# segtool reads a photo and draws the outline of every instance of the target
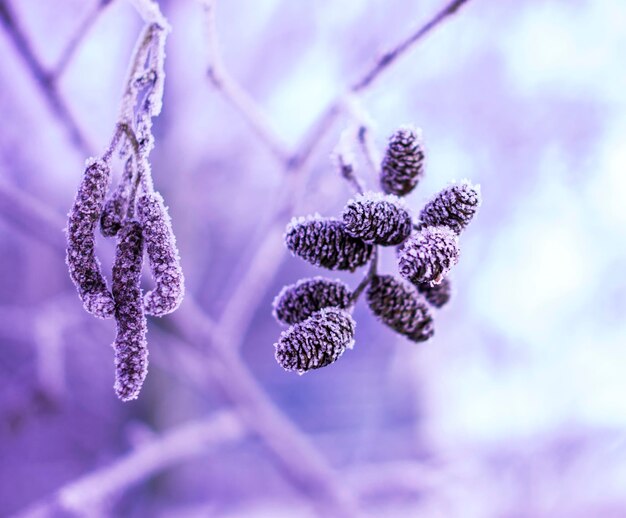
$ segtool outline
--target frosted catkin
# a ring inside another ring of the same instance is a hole
[[[342,217],[346,230],[351,236],[361,239],[367,243],[378,244],[384,246],[398,245],[409,237],[412,227],[412,219],[403,202],[397,197],[392,195],[384,196],[379,193],[367,192],[348,202],[343,212]]]
[[[350,290],[346,284],[338,280],[332,280],[321,277],[302,279],[296,283],[284,287],[274,300],[273,305],[273,314],[277,321],[289,325],[300,322],[308,318],[316,312],[324,308],[331,307],[346,308],[350,303]]]
[[[366,299],[369,307],[379,320],[399,334],[403,335],[415,342],[423,342],[434,336],[434,323],[425,300],[418,292],[415,287],[390,275],[373,276],[366,292]]]
[[[184,278],[180,264],[179,254],[169,215],[161,195],[157,192],[140,195],[137,204],[138,217],[143,229],[149,263],[152,274],[156,287],[145,294],[144,301],[146,313],[155,316],[162,316],[172,312],[179,307],[184,296]]]
[[[458,238],[448,227],[426,227],[415,233],[407,240],[399,251],[398,264],[400,274],[414,284],[427,283],[439,284],[451,268],[458,262],[459,257]]]
[[[327,308],[321,310],[302,322],[294,325],[282,333],[278,341],[275,345],[275,357],[278,363],[287,371],[296,371],[301,374],[307,371],[323,367],[335,362],[347,349],[353,346],[356,323],[347,312],[338,308]]]
[[[101,214],[104,200],[109,183],[111,174],[108,163],[99,159],[89,159],[68,218],[66,258],[70,276],[77,289],[79,295],[87,312],[99,318],[111,318],[114,313],[114,303],[112,295],[102,274],[100,264],[95,253],[95,229]]]
[[[113,345],[115,352],[115,392],[121,400],[128,401],[137,398],[147,373],[148,363],[148,352],[146,338],[147,324],[144,312],[140,282],[143,257],[143,238],[141,224],[134,220],[127,220],[119,233],[113,272],[112,290],[115,301],[115,317],[117,325],[117,335]]]
[[[316,266],[327,268],[333,270],[346,270],[353,271],[368,262],[373,252],[373,246],[358,238],[354,238],[347,233],[343,222],[333,218],[323,218],[319,216],[311,216],[307,218],[295,219],[288,225],[285,236],[285,243],[288,249],[295,255]]]

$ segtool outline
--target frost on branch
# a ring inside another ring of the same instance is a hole
[[[366,293],[367,303],[372,312],[386,325],[398,333],[405,336],[415,342],[424,342],[434,335],[434,323],[425,300],[418,292],[415,287],[390,275],[380,275],[372,279]]]
[[[146,338],[147,328],[140,285],[140,280],[143,257],[143,237],[140,223],[130,219],[124,225],[119,233],[113,272],[112,290],[115,301],[115,315],[117,326],[117,335],[113,345],[115,352],[115,390],[120,400],[127,401],[137,398],[147,373],[148,361],[148,354]]]
[[[275,345],[275,357],[279,364],[287,371],[296,371],[301,374],[307,371],[327,366],[335,361],[349,348],[353,346],[356,323],[347,312],[338,308],[325,308],[314,314],[303,322],[294,325],[282,333],[278,341]]]
[[[403,242],[410,235],[412,227],[412,219],[403,202],[395,196],[384,196],[379,193],[368,192],[349,201],[342,215],[346,230],[349,234],[366,242],[386,246],[397,245]]]
[[[296,283],[284,287],[274,300],[273,305],[273,313],[277,321],[289,325],[303,321],[319,310],[329,307],[347,308],[350,303],[350,291],[347,285],[338,280],[332,280],[320,277],[301,279]]]
[[[469,224],[480,207],[481,199],[480,186],[474,186],[469,181],[465,180],[457,184],[453,184],[444,189],[440,192],[429,202],[425,205],[420,214],[420,219],[423,224],[429,226],[446,226],[451,229],[458,235]]]
[[[407,195],[413,190],[424,175],[424,160],[425,156],[422,142],[421,131],[412,127],[408,126],[399,128],[390,138],[383,158],[380,182],[382,190],[386,193],[401,196]]]
[[[451,268],[458,262],[459,256],[458,240],[455,234],[446,227],[425,227],[413,235],[403,246],[399,254],[398,263],[399,271],[402,276],[414,284],[425,283],[439,284]]]
[[[184,277],[180,264],[180,260],[175,238],[171,225],[171,221],[162,197],[159,193],[141,194],[137,203],[138,216],[142,226],[146,243],[147,254],[153,278],[156,284],[156,288],[146,293],[144,300],[147,314],[157,316],[163,316],[176,310],[182,301],[184,294]]]
[[[288,225],[285,236],[285,242],[288,249],[294,254],[314,265],[334,270],[346,270],[353,271],[357,268],[367,263],[371,256],[373,249],[372,245],[366,243],[360,239],[350,236],[347,232],[343,223],[333,218],[323,218],[319,216],[295,219]]]
[[[101,271],[99,262],[95,254],[95,229],[101,214],[104,200],[110,179],[110,169],[108,163],[99,159],[91,159],[87,161],[87,166],[70,212],[67,228],[67,239],[66,260],[71,278],[75,286],[87,312],[99,318],[109,318],[113,316],[114,310],[114,302]]]

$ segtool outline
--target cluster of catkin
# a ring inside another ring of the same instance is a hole
[[[101,319],[114,318],[117,324],[117,333],[113,345],[115,353],[115,392],[124,402],[137,398],[147,373],[148,360],[146,315],[163,316],[175,310],[181,303],[184,293],[184,279],[169,215],[162,196],[153,189],[148,155],[153,145],[150,118],[160,111],[163,75],[163,29],[153,24],[144,31],[133,61],[128,87],[122,105],[122,112],[110,147],[101,157],[89,159],[69,215],[67,230],[67,263],[70,275],[87,312]],[[117,239],[110,289],[102,271],[95,249],[97,228],[103,236]],[[118,185],[111,190],[112,165],[111,157],[119,144],[124,166]],[[143,295],[140,284],[144,252],[147,256],[155,287]]]
[[[321,277],[303,279],[282,289],[273,302],[274,317],[281,323],[290,326],[280,337],[275,346],[275,358],[285,370],[301,373],[331,364],[354,345],[355,322],[351,315],[352,309],[363,289],[369,309],[382,323],[414,342],[424,342],[435,334],[431,308],[441,308],[450,299],[450,283],[446,275],[459,259],[458,236],[473,218],[481,203],[480,188],[467,181],[451,184],[433,197],[422,209],[417,218],[413,217],[402,197],[412,192],[424,174],[424,150],[419,130],[403,126],[390,137],[381,165],[379,181],[382,191],[361,193],[347,203],[340,218],[328,218],[317,215],[292,220],[286,229],[285,244],[292,253],[314,265],[332,270],[355,270],[370,263],[369,271],[360,286],[352,292],[344,282]],[[379,246],[396,247],[399,276],[378,274],[376,265]]]

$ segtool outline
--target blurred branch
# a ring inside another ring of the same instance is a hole
[[[456,13],[459,8],[470,0],[453,0],[431,19],[406,38],[380,56],[372,68],[371,68],[358,80],[353,85],[350,90],[355,93],[361,92],[365,89],[385,70],[402,55],[409,50],[426,35],[452,14]]]
[[[16,50],[21,57],[55,117],[67,129],[72,143],[77,150],[86,155],[92,155],[91,147],[65,102],[57,89],[52,77],[44,68],[32,49],[30,43],[21,28],[11,8],[6,0],[0,0],[0,22],[13,43]]]
[[[82,42],[87,34],[106,6],[110,4],[113,0],[99,0],[91,9],[67,44],[55,66],[48,74],[51,81],[55,81],[62,76],[70,62],[73,58],[78,47]]]
[[[215,18],[216,0],[200,0],[205,10],[208,36],[209,63],[207,71],[207,75],[214,86],[224,97],[241,115],[262,142],[280,163],[285,164],[289,161],[289,151],[279,136],[272,128],[269,119],[248,93],[229,73],[223,64],[219,48]]]
[[[47,206],[9,184],[0,177],[0,214],[4,220],[23,232],[27,236],[33,237],[63,254],[65,253],[64,241],[62,237],[66,221]]]
[[[99,515],[99,510],[122,492],[132,486],[184,460],[204,453],[227,442],[237,441],[245,437],[245,431],[236,417],[230,412],[226,411],[182,425],[145,442],[111,464],[74,481],[61,488],[50,498],[18,515],[24,518],[44,517],[70,512],[82,514],[87,512],[91,515]]]

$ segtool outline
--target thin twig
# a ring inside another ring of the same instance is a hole
[[[343,131],[335,148],[333,155],[337,163],[337,167],[342,178],[347,181],[356,193],[363,194],[364,190],[364,185],[356,169],[356,162],[353,151],[353,144],[355,139],[356,127],[350,127]]]
[[[21,57],[55,117],[66,129],[75,148],[84,155],[93,155],[92,148],[56,87],[52,79],[36,56],[9,5],[5,0],[0,0],[0,21],[13,43],[18,53]]]
[[[209,64],[207,70],[207,75],[214,86],[224,97],[242,116],[261,141],[265,144],[267,148],[281,164],[286,164],[290,157],[289,151],[278,134],[272,129],[270,120],[248,93],[230,74],[224,66],[221,57],[215,20],[216,0],[200,0],[204,8],[206,19],[208,38]]]
[[[105,8],[110,4],[112,0],[100,0],[90,11],[81,23],[79,27],[70,39],[53,69],[49,72],[49,76],[52,81],[57,81],[63,74],[74,56],[76,51],[93,25],[102,13]]]
[[[350,90],[354,93],[361,92],[366,88],[385,70],[402,55],[408,51],[411,47],[452,14],[456,13],[459,8],[470,0],[453,0],[426,23],[419,28],[406,38],[387,51],[382,54],[371,68],[358,80],[353,85]]]
[[[227,442],[239,441],[246,433],[240,422],[230,411],[223,412],[182,425],[143,443],[111,464],[88,474],[60,488],[53,496],[18,515],[22,518],[31,518],[61,514],[69,512],[82,514],[89,510],[92,515],[98,515],[99,510],[126,489],[184,460],[204,453]]]
[[[375,246],[369,263],[369,267],[368,271],[361,281],[357,287],[352,293],[350,299],[350,307],[354,306],[362,293],[376,275],[378,266],[378,258],[379,246]]]

